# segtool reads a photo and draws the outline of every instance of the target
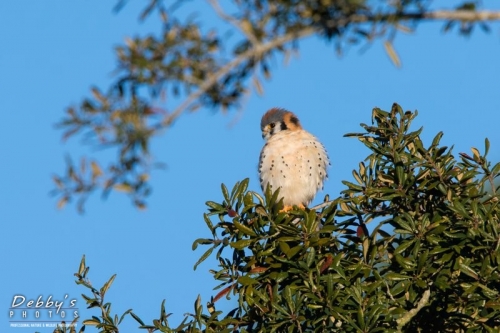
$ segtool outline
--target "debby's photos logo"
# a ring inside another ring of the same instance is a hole
[[[36,298],[31,299],[21,294],[18,294],[13,296],[9,311],[9,323],[10,327],[26,327],[30,328],[37,327],[55,327],[63,321],[72,321],[79,316],[79,312],[76,306],[77,300],[71,299],[66,295],[59,299],[57,299],[51,295],[45,297],[41,295]]]

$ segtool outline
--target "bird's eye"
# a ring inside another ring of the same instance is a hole
[[[271,129],[275,128],[276,124],[274,123],[272,123],[269,125]]]

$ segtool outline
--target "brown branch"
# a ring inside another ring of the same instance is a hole
[[[446,10],[436,10],[438,11],[428,12],[423,14],[422,18],[426,19],[439,20],[449,20],[474,21],[493,21],[500,20],[500,11],[481,11],[459,10],[452,11]]]

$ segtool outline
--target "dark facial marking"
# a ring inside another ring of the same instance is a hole
[[[299,121],[297,117],[293,116],[290,117],[290,122],[297,126],[299,125]]]
[[[287,126],[286,126],[285,122],[280,122],[280,128],[282,131],[287,130]]]

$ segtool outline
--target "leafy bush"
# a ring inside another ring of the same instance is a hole
[[[127,311],[146,329],[167,332],[473,332],[497,331],[500,327],[499,274],[500,250],[498,193],[494,183],[500,171],[500,163],[493,166],[486,159],[490,143],[486,139],[484,155],[472,147],[473,157],[462,153],[459,160],[455,159],[451,148],[440,146],[441,132],[427,149],[419,136],[422,130],[410,131],[410,125],[418,112],[405,112],[395,103],[390,112],[373,109],[372,126],[361,124],[365,132],[346,135],[358,139],[370,150],[370,154],[353,173],[353,182],[344,181],[345,188],[339,197],[331,201],[326,196],[323,204],[304,210],[296,209],[287,213],[279,212],[283,205],[278,192],[272,193],[268,188],[264,197],[248,189],[248,179],[236,184],[231,191],[222,185],[223,203],[207,202],[209,210],[204,219],[211,233],[210,238],[195,240],[193,250],[199,245],[210,246],[194,267],[214,254],[219,266],[210,272],[220,283],[204,314],[200,298],[195,302],[195,313],[187,316],[178,328],[170,328],[163,304],[161,318],[146,326],[133,312]],[[111,282],[98,292],[89,284],[86,277],[88,270],[83,260],[77,277],[78,282],[93,290],[93,297],[85,297],[90,307],[100,307],[103,314],[83,323],[96,325],[106,332],[113,332],[119,321],[117,316],[113,319],[103,297]],[[238,306],[225,315],[214,307],[224,297],[237,297]]]

